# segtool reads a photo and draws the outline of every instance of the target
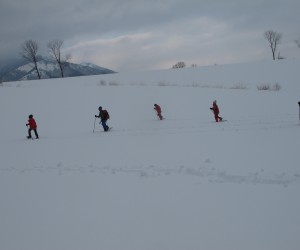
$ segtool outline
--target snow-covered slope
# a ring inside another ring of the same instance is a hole
[[[1,156],[0,181],[0,249],[11,250],[76,250],[115,249],[138,250],[194,250],[202,249],[211,250],[254,249],[275,250],[279,249],[298,250],[300,225],[299,208],[300,174],[298,153],[300,146],[299,106],[300,94],[299,73],[300,61],[282,61],[146,72],[141,72],[48,80],[5,83],[0,87],[0,152]],[[109,111],[111,118],[107,124],[114,128],[108,133],[103,132],[94,116],[100,105]],[[26,140],[27,116],[32,113],[38,124],[39,140]],[[215,98],[226,122],[215,123],[209,108]],[[160,104],[166,119],[159,122],[153,110],[153,103]],[[270,90],[257,90],[264,85],[269,86]]]

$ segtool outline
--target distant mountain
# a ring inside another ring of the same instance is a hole
[[[0,78],[3,82],[12,81],[31,80],[38,79],[36,71],[35,71],[33,63],[29,63],[23,60],[17,60],[12,63],[0,69]],[[110,74],[115,72],[109,69],[101,67],[97,65],[90,63],[75,64],[73,63],[67,63],[64,70],[64,77],[86,76],[91,75]],[[40,58],[38,62],[38,68],[40,72],[42,79],[55,78],[60,78],[61,76],[60,70],[58,65],[54,60],[44,58]]]

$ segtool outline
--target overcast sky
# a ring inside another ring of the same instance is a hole
[[[203,65],[235,63],[262,60],[271,60],[271,50],[263,35],[266,30],[273,30],[282,34],[282,41],[278,48],[281,56],[289,58],[300,58],[300,50],[294,41],[300,38],[300,0],[165,0],[0,0],[0,53],[1,61],[18,56],[21,45],[24,41],[31,39],[38,42],[40,55],[47,55],[46,45],[50,40],[59,39],[64,41],[63,53],[71,53],[73,63],[90,62],[118,71],[157,69],[171,68],[177,61],[184,61],[188,67],[192,64]]]

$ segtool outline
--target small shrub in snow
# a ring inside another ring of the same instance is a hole
[[[264,84],[257,86],[257,89],[260,90],[266,90],[279,91],[281,88],[280,84],[276,83],[272,86],[269,84]]]
[[[202,84],[204,85],[199,85],[199,87],[204,88],[213,88],[220,89],[224,89],[224,86],[223,85],[213,84]]]
[[[167,86],[168,85],[167,82],[163,81],[160,81],[158,84],[158,86]]]
[[[230,87],[230,89],[243,89],[241,90],[247,89],[247,86],[241,83],[240,84],[236,84]]]
[[[199,84],[194,82],[190,85],[193,87],[199,87],[201,85]]]
[[[106,86],[106,81],[104,80],[100,80],[100,86]]]
[[[118,86],[119,85],[116,81],[112,81],[108,83],[110,84],[108,85],[113,86]]]
[[[281,88],[280,84],[277,83],[273,85],[272,90],[275,91],[279,91]]]
[[[268,84],[262,84],[256,87],[258,88],[256,89],[261,90],[270,90],[270,85]]]
[[[224,86],[219,84],[216,84],[211,86],[213,88],[220,89],[224,89]]]

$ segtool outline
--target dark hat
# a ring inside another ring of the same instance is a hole
[[[34,117],[33,116],[31,113],[29,116],[30,119]]]
[[[102,106],[99,106],[98,110],[102,110]]]

